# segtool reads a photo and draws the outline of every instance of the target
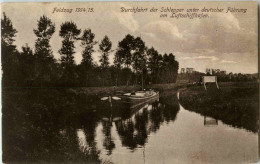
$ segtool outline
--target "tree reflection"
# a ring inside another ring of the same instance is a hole
[[[30,90],[22,89],[13,91],[9,90],[4,92],[3,101],[3,161],[8,163],[13,162],[38,162],[42,161],[47,162],[100,162],[98,158],[98,153],[89,154],[89,151],[83,151],[79,148],[78,139],[76,132],[77,122],[74,122],[80,113],[75,104],[75,96],[58,90],[44,89]],[[87,138],[89,143],[95,137],[93,132],[95,128],[92,123],[87,129],[93,130]]]
[[[127,118],[128,119],[121,120],[115,123],[116,127],[117,130],[122,142],[122,145],[127,147],[132,150],[134,150],[139,146],[144,146],[147,141],[148,136],[151,132],[155,132],[160,128],[161,124],[165,122],[167,123],[171,121],[174,121],[179,110],[179,107],[176,94],[174,95],[169,96],[166,98],[162,98],[159,102],[157,101],[145,106],[140,108],[141,109],[133,109],[134,113]]]
[[[97,144],[95,140],[96,134],[96,128],[98,124],[98,119],[95,113],[94,113],[90,111],[90,112],[85,113],[84,117],[82,117],[81,122],[82,127],[83,125],[83,130],[84,134],[86,137],[86,141],[88,146],[87,151],[88,149],[88,154],[91,156],[96,156],[98,153],[97,147],[96,146]]]
[[[163,122],[169,122],[174,120],[179,110],[178,103],[175,99],[176,95],[169,97],[162,97],[159,102],[154,102],[135,109],[129,110],[125,108],[116,107],[114,111],[102,108],[101,112],[92,105],[95,99],[87,99],[82,95],[78,96],[69,92],[65,92],[58,90],[40,89],[36,91],[26,90],[4,92],[3,101],[3,162],[37,162],[41,161],[48,162],[100,162],[99,157],[99,152],[96,141],[96,129],[100,122],[102,120],[102,131],[104,135],[103,145],[106,150],[108,155],[112,154],[115,146],[111,130],[114,124],[120,138],[122,145],[134,151],[138,147],[143,147],[148,140],[149,134],[157,132]],[[84,145],[80,145],[79,131],[83,135]],[[103,120],[102,117],[107,118]]]
[[[148,120],[148,113],[147,108],[144,108],[142,111],[142,112],[136,114],[135,117],[135,126],[134,126],[137,133],[135,134],[134,139],[135,139],[137,144],[143,146],[147,140],[148,132],[147,126]]]
[[[154,103],[152,106],[152,109],[150,113],[150,118],[151,124],[150,129],[152,132],[156,132],[160,127],[160,123],[162,123],[164,121],[162,109],[164,109],[165,105],[162,105],[158,103]]]
[[[115,147],[114,141],[112,139],[111,133],[112,121],[103,121],[102,123],[103,127],[102,131],[105,137],[103,143],[103,145],[108,152],[107,155],[111,155],[113,150]]]
[[[126,119],[128,120],[121,120],[115,123],[116,127],[117,130],[120,137],[121,137],[121,141],[123,146],[126,146],[129,147],[132,151],[135,147],[136,149],[137,144],[134,140],[134,124],[132,120],[130,119]]]

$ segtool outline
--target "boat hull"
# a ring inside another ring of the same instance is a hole
[[[143,105],[144,104],[154,101],[158,100],[159,102],[159,92],[153,92],[155,93],[151,95],[146,97],[142,97],[128,96],[121,96],[121,103],[127,104],[130,108],[135,108]]]

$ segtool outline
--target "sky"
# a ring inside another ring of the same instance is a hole
[[[100,42],[106,35],[111,39],[113,52],[111,53],[109,59],[111,64],[119,42],[128,34],[135,36],[141,36],[147,47],[154,47],[160,54],[169,53],[173,53],[181,68],[195,68],[196,71],[205,72],[206,68],[212,68],[224,70],[235,73],[258,73],[257,30],[257,2],[95,2],[73,3],[49,3],[6,3],[2,4],[2,10],[11,20],[15,29],[18,31],[15,40],[18,50],[27,43],[30,47],[34,47],[36,37],[32,30],[37,28],[37,21],[42,15],[46,15],[55,23],[56,31],[53,35],[50,41],[55,58],[59,59],[61,55],[57,52],[61,47],[62,38],[59,35],[60,25],[66,21],[74,21],[79,28],[83,30],[89,28],[95,33],[96,41]],[[221,8],[225,9],[223,13],[208,13],[210,18],[200,19],[182,19],[170,18],[171,13],[167,13],[168,17],[160,18],[160,12],[133,13],[131,12],[121,12],[121,7],[128,9],[133,7],[146,8],[150,9],[154,7],[159,9],[169,7],[177,9],[191,9],[196,8],[200,9]],[[78,64],[82,60],[80,42],[76,42],[75,62]],[[74,12],[76,8],[93,8],[95,12],[89,13],[80,13]],[[246,13],[236,12],[225,12],[228,7],[239,9],[247,9]],[[93,55],[94,61],[98,63],[100,55],[97,44]],[[74,11],[70,13],[66,12],[53,12],[55,7],[58,8],[73,9]]]

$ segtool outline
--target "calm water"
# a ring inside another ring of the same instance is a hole
[[[95,106],[90,100],[86,103],[84,97],[78,97],[74,99],[70,97],[60,105],[52,99],[60,95],[42,97],[43,94],[39,93],[38,98],[34,93],[29,96],[17,96],[20,98],[17,104],[9,103],[5,99],[3,106],[9,109],[10,113],[4,114],[3,121],[3,130],[4,138],[3,142],[4,158],[8,161],[12,161],[18,159],[20,161],[45,161],[76,161],[86,154],[92,154],[90,158],[96,158],[103,161],[119,164],[140,163],[154,164],[163,163],[167,164],[176,163],[245,163],[256,162],[258,158],[258,135],[245,129],[240,129],[224,124],[221,120],[217,120],[188,111],[182,107],[178,100],[178,94],[165,94],[157,101],[151,102],[133,110],[120,106],[113,105],[112,111],[109,104],[102,104],[98,100]],[[13,118],[13,108],[17,110],[23,109],[24,116],[20,114]],[[26,105],[21,105],[24,100],[27,100]],[[49,103],[42,104],[38,100]],[[16,97],[12,94],[12,99]],[[51,111],[60,111],[55,113]]]
[[[166,112],[165,105],[161,103],[157,104],[151,104],[147,105],[136,112],[128,119],[122,120],[117,120],[110,123],[104,120],[99,122],[95,130],[95,140],[97,148],[101,151],[100,156],[101,160],[110,161],[116,163],[123,163],[127,164],[132,163],[145,163],[149,164],[166,163],[247,163],[257,161],[258,157],[258,137],[255,133],[249,132],[244,129],[239,129],[223,124],[220,120],[216,120],[212,118],[202,116],[196,113],[185,110],[179,103],[179,108],[168,109],[171,110],[177,110],[177,112]],[[86,138],[86,134],[83,128],[76,130],[80,147],[89,147]],[[165,118],[172,114],[171,119]],[[166,117],[165,113],[169,114]]]

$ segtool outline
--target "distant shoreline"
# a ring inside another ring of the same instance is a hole
[[[141,86],[137,85],[133,86],[134,85],[131,85],[127,86],[118,86],[100,87],[2,87],[2,90],[5,91],[11,90],[13,91],[23,89],[33,89],[31,90],[38,89],[50,89],[67,90],[70,92],[77,94],[85,94],[89,96],[96,95],[114,94],[114,92],[118,91],[122,91],[127,92],[136,91],[141,89]],[[145,89],[153,89],[161,91],[176,89],[180,87],[182,87],[186,86],[186,84],[178,83],[171,83],[167,84],[154,84],[145,86]]]
[[[219,90],[213,85],[209,86],[207,91],[204,90],[203,86],[194,86],[188,87],[180,92],[180,104],[187,110],[196,112],[205,116],[209,116],[220,120],[229,125],[240,128],[244,128],[255,133],[258,131],[258,127],[257,123],[259,118],[258,117],[258,106],[259,96],[258,92],[259,84],[258,82],[226,82],[219,84],[220,88]]]

